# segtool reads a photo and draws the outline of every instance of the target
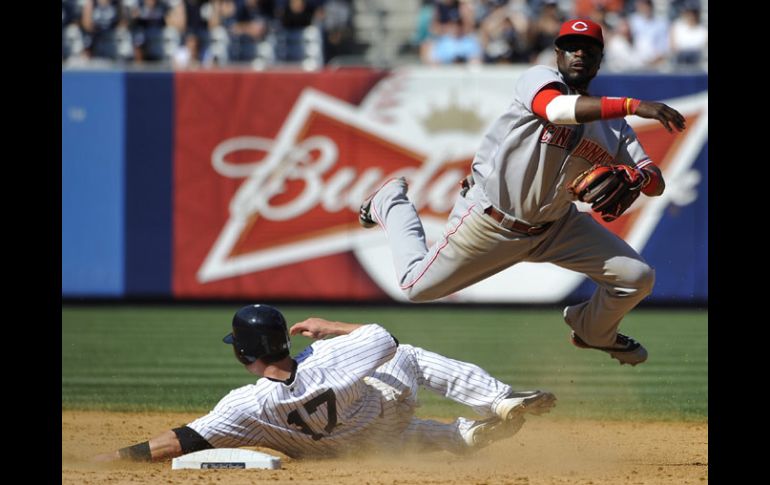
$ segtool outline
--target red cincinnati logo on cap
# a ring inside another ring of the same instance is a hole
[[[588,26],[585,22],[579,21],[573,24],[571,28],[576,31],[582,32],[588,30]]]

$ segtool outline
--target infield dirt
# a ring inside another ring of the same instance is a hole
[[[203,483],[236,485],[266,482],[273,484],[309,483],[322,485],[343,484],[500,484],[523,485],[577,484],[584,485],[635,484],[702,484],[708,482],[708,423],[576,421],[549,417],[531,417],[516,436],[494,444],[473,455],[458,456],[443,452],[404,456],[381,455],[354,459],[317,460],[293,460],[274,452],[263,450],[282,457],[282,470],[172,470],[169,462],[146,464],[129,463],[109,464],[90,463],[91,456],[145,440],[167,429],[182,425],[196,418],[199,414],[175,413],[133,413],[62,411],[62,484],[94,484]]]

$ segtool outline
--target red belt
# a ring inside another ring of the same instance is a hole
[[[506,215],[495,208],[491,206],[483,211],[496,221],[503,227],[507,229],[531,235],[536,235],[540,234],[549,228],[553,222],[549,222],[541,225],[535,226],[529,225],[518,220],[514,219],[509,216],[506,219]]]

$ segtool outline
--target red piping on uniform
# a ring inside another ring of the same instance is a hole
[[[449,237],[456,233],[459,228],[475,206],[474,203],[468,210],[461,218],[458,224],[451,231],[447,233],[443,243],[437,251],[433,257],[420,274],[410,283],[401,286],[401,290],[405,290],[415,285],[424,275],[443,249],[448,245]]]
[[[378,189],[374,191],[372,195],[371,194],[370,210],[374,215],[380,225],[384,228],[386,227],[377,213],[373,200],[374,196],[386,185],[397,178],[393,177],[383,183]]]

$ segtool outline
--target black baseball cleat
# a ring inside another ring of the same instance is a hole
[[[600,350],[606,352],[614,359],[618,360],[621,365],[626,364],[634,366],[647,360],[648,354],[645,348],[638,342],[632,338],[619,333],[617,334],[615,346],[609,347],[603,347],[591,346],[584,341],[572,330],[571,337],[572,344],[579,348]]]
[[[389,180],[376,191],[367,198],[361,205],[359,211],[359,222],[362,227],[369,228],[379,225],[371,213],[371,206],[374,196],[380,192],[385,187],[393,182],[395,182],[403,187],[404,194],[407,191],[408,187],[406,180],[403,176],[398,178],[394,178]]]

